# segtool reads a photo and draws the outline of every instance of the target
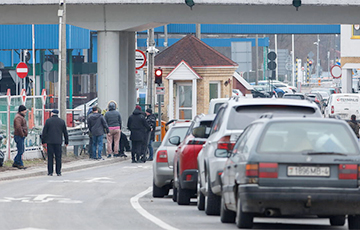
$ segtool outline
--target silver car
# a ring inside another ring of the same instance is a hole
[[[313,215],[329,219],[332,226],[344,226],[347,215],[349,229],[360,229],[360,186],[359,182],[360,156],[360,150],[356,136],[345,121],[333,119],[313,118],[275,118],[271,117],[255,121],[248,126],[238,140],[226,163],[221,177],[222,187],[221,221],[226,223],[235,222],[238,228],[252,228],[254,216]]]
[[[307,100],[284,99],[270,98],[234,98],[229,100],[220,108],[214,121],[212,127],[208,140],[198,155],[198,194],[198,210],[204,210],[209,215],[220,215],[221,191],[221,181],[220,177],[222,173],[227,156],[228,151],[231,151],[238,137],[243,131],[246,126],[266,113],[271,113],[277,117],[288,117],[295,116],[300,117],[304,116],[309,117],[322,117],[321,113],[317,105]]]
[[[175,122],[171,124],[169,129],[164,137],[162,142],[157,150],[155,154],[155,159],[153,162],[153,197],[163,197],[169,193],[169,189],[172,188],[172,184],[174,179],[173,168],[173,162],[174,156],[177,146],[170,143],[169,138],[176,136],[180,137],[180,141],[184,140],[185,135],[191,124],[191,122]]]

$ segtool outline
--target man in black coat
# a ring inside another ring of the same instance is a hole
[[[155,139],[156,121],[156,116],[152,113],[152,109],[150,108],[149,107],[146,111],[146,120],[152,130],[148,131],[148,138],[145,149],[145,154],[146,152],[146,150],[149,149],[149,156],[147,160],[150,161],[154,160],[153,159],[153,149],[152,144]]]
[[[128,121],[127,126],[131,133],[130,135],[130,139],[132,142],[132,163],[140,162],[144,162],[146,161],[145,156],[142,156],[143,151],[142,150],[143,146],[143,142],[147,139],[146,135],[149,130],[151,129],[147,122],[146,121],[144,114],[141,110],[141,106],[137,106],[133,113],[129,118]]]
[[[55,109],[51,111],[51,118],[47,119],[44,127],[42,133],[42,145],[47,144],[48,158],[48,175],[52,177],[53,171],[53,165],[54,155],[55,153],[56,169],[57,176],[61,176],[61,159],[63,135],[65,139],[65,144],[67,147],[69,142],[68,137],[67,127],[66,126],[65,121],[58,117],[59,111]]]

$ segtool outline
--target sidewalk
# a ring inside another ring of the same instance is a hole
[[[66,162],[62,163],[62,173],[76,170],[94,167],[105,165],[113,164],[118,162],[125,161],[132,158],[128,156],[127,158],[119,157],[108,158],[104,158],[104,160],[82,159],[74,161]],[[32,166],[24,170],[22,169],[17,169],[0,172],[0,181],[31,177],[38,176],[43,176],[47,175],[47,168],[45,164],[41,166]]]

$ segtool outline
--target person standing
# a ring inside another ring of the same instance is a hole
[[[148,133],[148,138],[147,147],[149,150],[149,156],[147,160],[150,161],[154,160],[153,159],[153,149],[152,144],[155,139],[156,121],[156,116],[152,113],[152,109],[150,108],[149,107],[146,111],[146,120],[149,125],[151,129]],[[146,151],[145,152],[146,154]]]
[[[51,176],[53,175],[54,156],[55,154],[55,159],[56,165],[55,169],[57,176],[61,176],[61,170],[62,164],[61,160],[62,156],[62,150],[63,136],[64,136],[66,148],[68,145],[69,141],[67,129],[66,124],[64,120],[58,117],[59,111],[55,109],[51,111],[51,117],[45,121],[45,125],[42,132],[42,145],[47,144],[48,158],[48,175]]]
[[[145,163],[145,159],[142,155],[143,142],[145,141],[147,131],[151,129],[150,127],[146,121],[145,116],[144,116],[140,106],[136,107],[132,114],[129,118],[128,121],[127,126],[131,133],[130,135],[130,139],[132,142],[132,149],[131,153],[132,157],[132,163],[143,162]]]
[[[98,160],[102,159],[101,154],[102,153],[103,145],[104,132],[106,129],[106,133],[109,133],[109,130],[108,125],[103,116],[99,111],[97,107],[98,106],[93,106],[93,113],[89,116],[87,121],[88,123],[89,130],[92,135],[92,158],[94,159],[98,159]],[[96,150],[98,150],[98,156],[96,156]]]
[[[116,104],[113,100],[108,103],[108,110],[105,115],[105,119],[109,127],[109,132],[107,135],[107,146],[108,158],[115,154],[114,153],[118,154],[119,150],[119,145],[121,130],[121,117],[120,113],[116,110]],[[114,150],[112,147],[113,143],[114,145]]]
[[[359,125],[357,121],[356,120],[356,115],[352,114],[354,115],[351,115],[351,119],[348,123],[350,127],[351,127],[355,134],[358,139],[359,139]]]
[[[22,159],[22,156],[25,150],[25,147],[24,142],[25,138],[28,134],[28,130],[27,123],[25,117],[27,112],[27,108],[23,105],[19,105],[18,112],[15,117],[14,120],[13,124],[14,128],[14,139],[16,143],[17,150],[17,154],[14,159],[13,167],[17,167],[19,169],[25,169]]]

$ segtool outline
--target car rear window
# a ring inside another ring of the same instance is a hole
[[[327,152],[334,152],[349,155],[359,155],[359,150],[355,138],[346,124],[323,122],[304,121],[294,122],[295,121],[287,122],[278,122],[270,123],[263,133],[258,144],[257,153],[301,153],[316,152],[320,153]]]
[[[180,142],[184,139],[185,135],[186,134],[188,129],[190,128],[188,127],[174,127],[168,131],[170,133],[167,136],[166,140],[165,141],[164,146],[175,146],[173,145],[169,142],[169,138],[175,136],[179,136],[180,138]]]
[[[305,98],[304,95],[297,95],[287,94],[283,96],[283,98],[290,99],[298,99],[303,100]]]
[[[227,129],[232,130],[243,130],[247,126],[253,121],[260,118],[260,116],[266,113],[272,113],[276,117],[287,117],[302,116],[321,117],[321,114],[316,112],[316,108],[312,107],[305,106],[287,105],[250,105],[248,106],[241,106],[235,107],[231,110],[229,118],[227,124]]]

